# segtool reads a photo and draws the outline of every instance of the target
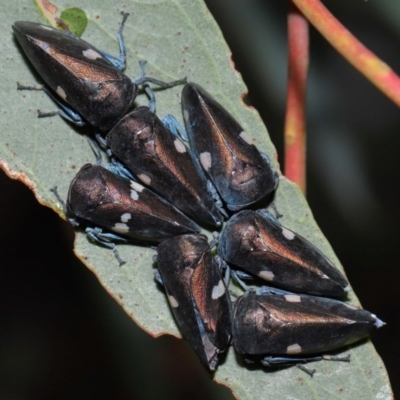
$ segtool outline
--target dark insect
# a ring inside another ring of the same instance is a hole
[[[58,115],[78,125],[87,123],[108,132],[106,142],[112,153],[145,184],[164,197],[158,195],[135,181],[119,176],[100,166],[84,165],[71,183],[65,212],[71,217],[84,220],[106,229],[88,227],[87,232],[90,238],[112,248],[121,262],[112,240],[120,240],[119,235],[145,242],[161,242],[157,248],[158,280],[164,285],[170,305],[182,332],[206,368],[215,370],[221,353],[226,352],[232,336],[235,350],[249,358],[259,356],[265,366],[283,366],[323,359],[348,359],[334,356],[312,356],[350,344],[367,336],[384,324],[375,315],[336,300],[263,287],[256,291],[250,289],[236,300],[233,312],[227,287],[222,276],[223,261],[215,259],[205,236],[198,233],[200,228],[180,211],[208,225],[218,226],[222,225],[224,212],[218,201],[215,188],[230,211],[237,211],[261,201],[276,189],[279,179],[267,156],[259,152],[243,129],[228,112],[201,87],[193,83],[186,84],[182,92],[182,110],[192,151],[153,114],[154,97],[149,108],[141,107],[128,114],[140,85],[150,82],[167,88],[184,81],[165,83],[145,76],[143,63],[141,78],[132,80],[122,73],[126,56],[121,32],[128,14],[125,15],[117,35],[120,47],[120,56],[116,58],[102,52],[80,38],[45,25],[28,22],[15,22],[12,30],[31,63],[46,83],[44,90],[59,103],[60,110],[39,116]],[[349,287],[346,279],[321,252],[305,239],[281,225],[264,210],[239,212],[230,219],[221,235],[218,252],[221,257],[235,267],[259,277],[275,285],[295,292],[342,298]],[[212,181],[207,180],[201,166]]]
[[[163,242],[157,247],[157,262],[162,284],[164,285],[171,308],[182,332],[206,368],[214,370],[218,362],[218,356],[227,349],[231,336],[231,307],[229,295],[217,263],[211,252],[206,236],[199,234],[178,236]]]
[[[266,210],[255,211],[245,210],[234,215],[227,223],[221,235],[218,250],[219,256],[233,266],[267,281],[274,285],[291,291],[331,297],[343,297],[348,288],[348,282],[340,272],[317,248],[304,238],[279,224]]]
[[[190,149],[176,136],[164,126],[163,122],[147,107],[140,107],[131,112],[118,122],[108,134],[106,138],[106,142],[112,153],[117,158],[146,185],[169,201],[176,207],[194,219],[215,226],[220,226],[223,221],[223,217],[217,207],[208,181],[197,160]]]
[[[349,357],[331,356],[306,356],[318,354],[348,345],[366,337],[385,324],[374,315],[367,311],[336,300],[300,294],[296,294],[280,290],[263,287],[256,291],[250,290],[236,300],[234,305],[232,335],[234,348],[240,353],[247,356],[263,355],[261,362],[266,366],[282,366],[321,360],[349,361]],[[311,371],[303,368],[307,373]]]
[[[58,102],[61,108],[55,112],[38,114],[41,116],[46,116],[58,114],[64,118],[78,125],[85,125],[82,117],[92,125],[103,130],[109,130],[128,110],[131,106],[138,93],[138,86],[146,82],[152,82],[164,87],[169,87],[185,81],[178,81],[167,83],[144,76],[144,70],[141,77],[133,81],[121,72],[125,67],[125,47],[122,37],[122,29],[128,14],[124,14],[124,18],[117,35],[121,51],[119,58],[113,57],[100,51],[90,44],[70,33],[37,23],[17,21],[12,27],[19,42],[31,63],[52,91],[45,88],[46,92]],[[20,86],[19,89],[37,89],[37,87],[26,87]]]
[[[67,215],[90,221],[97,226],[100,226],[118,234],[142,241],[158,242],[177,235],[199,232],[200,228],[182,213],[165,200],[136,182],[117,175],[100,166],[86,164],[81,169],[71,183],[66,206]],[[97,239],[102,242],[101,232]],[[98,233],[92,230],[88,233]]]
[[[248,135],[232,116],[201,87],[194,83],[187,83],[182,92],[182,109],[191,148],[199,159],[202,166],[208,175],[222,198],[226,203],[229,210],[236,211],[259,201],[275,190],[278,184],[279,177],[277,173],[273,171],[268,157],[260,152],[252,143]]]

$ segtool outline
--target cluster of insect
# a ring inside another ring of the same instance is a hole
[[[383,324],[374,314],[341,301],[348,290],[348,282],[338,269],[312,244],[296,233],[282,226],[274,216],[264,209],[254,210],[261,201],[268,202],[277,186],[279,178],[266,155],[258,151],[247,134],[229,113],[201,87],[194,83],[186,83],[182,92],[182,107],[185,129],[170,114],[160,120],[155,113],[155,99],[148,83],[169,87],[184,81],[165,83],[145,76],[143,62],[141,77],[133,81],[124,75],[125,55],[122,30],[126,14],[117,35],[121,50],[119,58],[105,54],[83,40],[67,32],[37,23],[15,22],[13,30],[24,52],[45,82],[42,88],[59,104],[59,110],[39,116],[58,115],[78,125],[90,124],[103,133],[97,138],[113,161],[106,166],[85,164],[71,182],[65,211],[74,224],[87,220],[86,231],[90,238],[113,249],[118,260],[123,263],[113,241],[130,240],[158,244],[156,280],[164,286],[169,303],[181,330],[206,368],[214,371],[221,355],[231,345],[250,362],[259,361],[266,366],[300,365],[308,374],[314,372],[303,366],[306,362],[324,359],[348,361],[348,357],[320,355],[327,351],[344,346],[364,338]],[[130,108],[141,86],[150,96],[149,107]],[[226,219],[222,232],[209,243],[199,225],[216,230],[222,227]],[[231,278],[245,290],[240,297],[227,288]],[[259,282],[261,278],[269,285],[250,289],[243,281]],[[218,246],[216,257],[212,251],[213,246]]]

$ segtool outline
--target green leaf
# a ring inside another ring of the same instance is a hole
[[[123,32],[127,43],[128,64],[126,72],[129,77],[139,76],[138,61],[146,58],[148,75],[167,81],[185,76],[203,86],[236,117],[260,149],[268,154],[278,169],[275,150],[256,111],[245,106],[241,97],[247,90],[238,73],[233,69],[230,52],[217,25],[201,0],[132,1],[134,0],[106,2],[100,0],[80,1],[90,21],[83,38],[111,55],[119,52],[115,34],[121,20],[120,10],[131,13]],[[16,81],[26,84],[35,83],[37,76],[22,54],[11,32],[10,26],[14,20],[28,20],[41,22],[41,16],[29,0],[16,2],[9,2],[1,17],[3,24],[0,44],[2,57],[0,86],[1,100],[0,165],[11,177],[24,181],[34,192],[39,202],[52,208],[62,216],[62,210],[49,189],[57,185],[61,196],[66,198],[70,182],[82,164],[95,161],[93,155],[81,130],[74,128],[58,117],[38,119],[36,110],[54,110],[56,105],[42,92],[20,92],[16,90]],[[391,398],[391,392],[384,366],[368,340],[343,351],[351,353],[352,363],[321,362],[310,366],[318,371],[312,379],[296,368],[288,368],[270,372],[256,368],[250,371],[231,349],[226,360],[217,370],[214,379],[231,388],[237,398],[244,399],[272,398],[279,399],[373,398],[386,399]],[[179,334],[163,293],[153,281],[153,250],[143,246],[119,245],[119,251],[128,264],[119,267],[110,250],[90,243],[82,232],[77,232],[75,253],[96,275],[100,282],[142,328],[155,336],[166,332],[175,335]],[[282,177],[276,196],[276,203],[283,216],[282,223],[308,239],[318,247],[340,268],[340,263],[313,220],[311,212],[298,188]],[[160,116],[173,112],[182,121],[180,109],[180,86],[171,89],[157,92],[158,112]],[[57,1],[58,9],[64,9],[69,1]],[[136,103],[147,104],[147,100],[142,94]],[[350,293],[350,302],[358,304],[354,293]]]
[[[79,8],[75,7],[71,8],[65,10],[61,12],[60,18],[68,27],[71,32],[76,36],[80,37],[83,33],[87,27],[88,21],[87,17],[84,11]]]

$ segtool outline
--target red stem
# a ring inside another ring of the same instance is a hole
[[[350,33],[329,11],[319,0],[292,0],[308,20],[335,49],[341,54],[358,70],[396,104],[400,107],[400,79],[388,65],[382,61],[369,50]]]
[[[309,37],[308,22],[292,1],[290,0],[288,18],[288,78],[287,101],[284,132],[285,142],[285,160],[284,169],[286,177],[297,184],[305,195],[306,188],[306,160],[305,99],[309,58]]]

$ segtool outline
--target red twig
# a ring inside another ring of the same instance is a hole
[[[290,1],[288,19],[288,78],[287,101],[284,132],[285,140],[285,162],[284,169],[286,177],[292,181],[298,184],[303,193],[305,193],[306,187],[306,161],[305,98],[309,57],[309,40],[308,23],[304,16],[294,4]]]
[[[396,104],[400,107],[400,79],[388,65],[381,60],[361,43],[333,16],[319,0],[292,0],[308,20],[325,38],[344,57],[369,80]]]

